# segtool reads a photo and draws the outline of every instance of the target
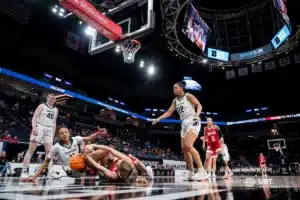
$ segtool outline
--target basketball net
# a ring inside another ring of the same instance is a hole
[[[280,145],[276,144],[275,143],[274,148],[276,151],[277,152],[281,149]]]
[[[127,40],[129,41],[125,41],[122,46],[123,55],[124,59],[124,62],[128,64],[134,63],[135,57],[135,55],[137,52],[141,47],[141,45],[139,41],[135,40]]]
[[[277,153],[280,149],[280,147],[274,147],[274,148],[276,151]]]

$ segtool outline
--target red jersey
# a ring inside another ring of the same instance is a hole
[[[118,171],[118,167],[117,164],[120,159],[115,159],[117,160],[114,160],[109,169],[109,170],[113,172],[117,172]],[[134,165],[135,159],[134,159],[130,157],[129,157],[131,160],[133,165]]]
[[[206,127],[204,129],[204,133],[206,140],[208,144],[208,145],[214,143],[219,143],[219,130],[220,130],[218,126],[214,125],[210,128]]]
[[[264,156],[259,156],[258,158],[259,164],[265,164],[266,162],[266,157]]]

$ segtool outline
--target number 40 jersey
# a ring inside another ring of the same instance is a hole
[[[54,118],[57,113],[58,113],[58,109],[55,107],[51,108],[46,104],[42,104],[43,108],[40,114],[37,118],[37,123],[48,127],[52,127],[54,123]]]

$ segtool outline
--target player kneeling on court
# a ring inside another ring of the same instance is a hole
[[[21,181],[34,181],[44,170],[48,165],[50,161],[54,158],[58,158],[57,159],[59,163],[69,176],[72,176],[74,171],[70,168],[70,158],[72,162],[72,164],[71,162],[72,167],[76,169],[77,166],[79,168],[80,163],[83,164],[81,159],[78,159],[78,156],[75,156],[75,157],[71,159],[72,156],[78,154],[82,151],[81,146],[85,143],[95,140],[100,135],[106,134],[106,130],[98,128],[97,132],[87,137],[75,136],[77,137],[70,137],[70,134],[68,128],[64,126],[61,126],[57,128],[57,132],[56,133],[59,139],[59,141],[51,148],[50,152],[46,158],[44,162],[40,167],[34,176],[26,179],[22,179]],[[81,169],[79,169],[75,171],[78,172],[85,172]]]
[[[230,157],[227,145],[224,142],[224,140],[220,140],[221,148],[222,149],[221,152],[222,158],[224,162],[225,166],[225,173],[224,178],[228,178],[233,175],[233,174],[229,166]]]
[[[126,155],[114,149],[104,145],[97,145],[93,144],[91,145],[87,145],[84,152],[85,158],[86,156],[88,166],[104,174],[105,177],[111,181],[132,182],[137,182],[146,184],[154,179],[152,167],[148,166],[146,167],[140,160],[135,157],[131,155]],[[147,178],[140,176],[143,174],[147,174]],[[112,161],[109,165],[109,158]],[[104,167],[108,165],[108,168]]]

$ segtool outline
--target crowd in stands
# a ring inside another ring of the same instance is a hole
[[[115,148],[126,153],[141,157],[157,159],[164,159],[177,160],[181,159],[181,155],[176,154],[169,149],[162,148],[153,145],[148,141],[143,141],[136,134],[136,128],[127,128],[124,126],[117,126],[113,124],[108,124],[98,121],[97,121],[90,116],[86,116],[79,114],[75,111],[71,113],[60,105],[57,125],[61,125],[63,124],[70,128],[71,136],[86,136],[95,131],[98,125],[102,128],[106,128],[108,133],[105,137],[100,137],[95,143],[110,145]],[[31,128],[31,120],[35,110],[39,103],[34,101],[29,97],[22,96],[8,96],[1,93],[1,99],[4,103],[4,107],[0,107],[1,116],[6,116],[0,118],[1,129],[0,132],[0,140],[4,140],[11,143],[26,142],[28,142]]]
[[[59,106],[59,113],[57,125],[65,125],[70,128],[70,132],[72,136],[85,136],[89,135],[96,130],[97,126],[107,129],[108,134],[100,137],[94,143],[108,145],[117,149],[125,153],[134,155],[141,158],[174,160],[183,160],[182,153],[176,153],[169,148],[162,148],[156,145],[139,136],[138,128],[131,126],[126,126],[126,124],[118,125],[97,120],[93,115],[84,115],[87,113],[80,113],[77,111],[68,109],[63,106]],[[4,141],[10,143],[28,142],[31,129],[31,120],[35,110],[39,103],[39,101],[21,95],[17,96],[8,96],[1,93],[0,98],[1,103],[0,110],[0,141]],[[231,159],[230,165],[235,173],[245,174],[255,170],[257,168],[256,163],[248,163],[249,159],[238,159],[235,155],[235,159]],[[150,163],[153,167],[162,168],[174,168],[174,166],[163,166],[157,162],[152,162]],[[21,162],[25,152],[23,150],[14,160],[17,162]],[[42,162],[41,154],[33,161]]]

